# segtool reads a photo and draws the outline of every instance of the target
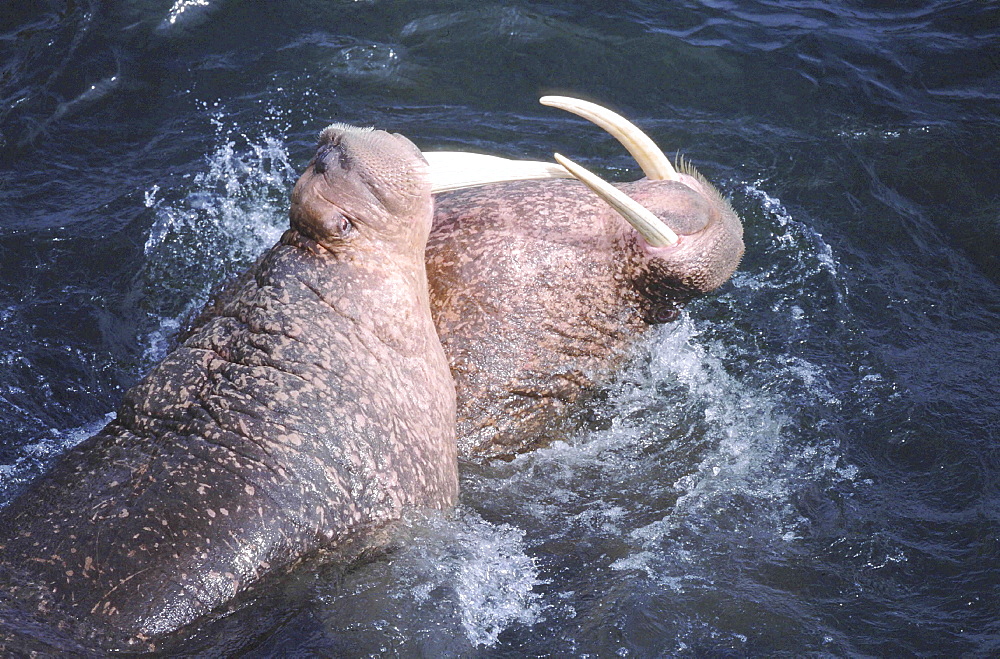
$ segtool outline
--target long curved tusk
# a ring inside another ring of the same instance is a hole
[[[649,245],[656,247],[665,247],[675,245],[679,240],[677,234],[673,231],[649,210],[619,190],[579,165],[557,153],[553,155],[557,162],[568,170],[576,178],[586,185],[625,218],[643,237]]]
[[[571,174],[557,164],[544,162],[513,160],[489,155],[460,152],[422,152],[430,166],[431,192],[436,193],[473,187],[498,182],[535,179],[572,178]]]
[[[540,98],[540,103],[547,106],[559,108],[575,114],[594,123],[614,136],[632,155],[648,178],[654,180],[679,180],[678,174],[668,159],[651,138],[625,118],[610,110],[594,103],[569,97],[557,96],[545,96]]]

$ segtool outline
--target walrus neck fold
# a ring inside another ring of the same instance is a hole
[[[282,235],[279,240],[280,243],[288,246],[297,248],[310,253],[318,255],[325,254],[332,254],[331,250],[321,244],[315,240],[305,235],[298,228],[288,228]]]

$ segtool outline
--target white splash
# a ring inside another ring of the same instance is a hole
[[[173,235],[187,232],[200,234],[204,232],[238,243],[231,252],[238,253],[242,250],[257,250],[281,235],[275,215],[282,216],[287,202],[274,200],[275,192],[286,197],[297,176],[291,164],[282,137],[266,136],[257,141],[241,136],[248,142],[243,149],[238,149],[231,135],[219,134],[223,140],[206,159],[207,169],[195,175],[191,186],[184,197],[172,203],[158,197],[161,187],[155,183],[145,195],[145,205],[157,208],[157,216],[144,247],[147,256]],[[217,123],[217,134],[227,130]],[[195,245],[205,245],[206,240]]]
[[[176,0],[169,10],[166,17],[160,23],[158,30],[163,31],[181,23],[189,23],[204,20],[204,15],[212,9],[212,4],[211,0]]]
[[[384,558],[351,571],[346,583],[331,596],[320,596],[329,634],[338,638],[357,637],[361,648],[390,637],[403,645],[394,647],[393,652],[407,656],[455,656],[468,653],[472,648],[495,646],[502,632],[514,625],[531,625],[541,618],[540,595],[534,591],[541,583],[535,560],[526,553],[522,532],[511,526],[487,522],[474,512],[462,507],[452,513],[407,521],[397,537],[394,551]]]
[[[432,570],[420,574],[420,581],[413,586],[412,593],[418,601],[426,601],[429,592],[442,587],[453,592],[451,596],[467,638],[474,646],[490,646],[496,643],[499,635],[510,623],[531,624],[539,617],[538,595],[532,591],[539,583],[535,560],[524,553],[523,532],[511,526],[490,524],[471,511],[461,511],[447,530],[454,534],[445,543],[431,542],[418,548],[417,557],[424,567],[434,566]]]
[[[60,431],[53,429],[36,441],[20,448],[13,463],[0,465],[0,495],[0,506],[11,499],[7,494],[13,489],[29,481],[42,471],[59,455],[95,434],[116,417],[113,412],[81,426]]]
[[[774,229],[770,238],[774,243],[772,250],[794,259],[799,267],[805,266],[815,275],[815,265],[833,280],[838,276],[837,263],[830,245],[825,242],[822,235],[814,228],[793,218],[781,201],[762,188],[760,182],[741,185],[743,195],[757,203],[768,221]],[[764,280],[759,285],[766,285],[766,280],[773,278],[777,268],[783,265],[780,260],[776,260],[773,267],[762,274]],[[747,280],[747,272],[737,272],[736,280]],[[838,289],[838,303],[843,301],[841,293]],[[778,281],[784,281],[783,277],[778,277]],[[757,244],[756,249],[763,248]]]
[[[145,355],[147,365],[165,357],[169,341],[186,318],[207,301],[210,291],[253,263],[259,255],[276,242],[287,225],[288,195],[298,175],[289,159],[284,138],[280,135],[249,136],[238,126],[227,125],[221,115],[215,115],[217,145],[205,159],[205,169],[187,178],[191,182],[180,189],[166,190],[156,183],[145,193],[144,204],[155,211],[155,218],[144,247],[147,258],[144,275],[154,302],[170,308],[167,314],[158,318],[159,327],[150,334]]]

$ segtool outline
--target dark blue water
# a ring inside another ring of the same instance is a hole
[[[311,1],[260,3],[214,0],[71,1],[7,2],[0,9],[0,497],[8,498],[66,448],[106,424],[122,395],[168,349],[174,333],[217,283],[238,272],[281,234],[290,190],[322,127],[334,120],[401,131],[423,148],[467,149],[541,160],[558,150],[618,181],[641,176],[619,145],[589,124],[536,104],[541,93],[566,92],[607,103],[641,124],[668,154],[680,150],[729,195],[746,224],[748,252],[739,273],[717,295],[692,303],[677,323],[657,329],[634,367],[603,395],[574,439],[506,463],[464,468],[462,506],[452,518],[414,520],[391,554],[351,569],[308,573],[227,622],[202,628],[188,651],[256,656],[998,656],[1000,647],[1000,4],[984,0],[609,2]]]

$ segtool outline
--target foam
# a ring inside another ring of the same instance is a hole
[[[95,434],[114,419],[116,415],[112,412],[92,421],[76,427],[60,431],[53,429],[35,441],[19,448],[14,463],[0,465],[0,506],[4,505],[12,499],[15,491],[32,480],[49,466],[54,459],[69,449]]]
[[[451,514],[407,519],[394,544],[394,551],[386,558],[363,565],[352,572],[343,587],[330,582],[322,594],[319,615],[327,620],[327,633],[334,638],[358,638],[354,643],[369,644],[373,637],[397,639],[400,645],[393,650],[404,655],[438,656],[464,653],[475,647],[495,646],[502,632],[513,625],[532,625],[542,617],[540,597],[535,590],[541,583],[535,559],[526,554],[522,531],[508,525],[488,522],[469,508],[461,507]]]
[[[253,135],[226,120],[222,111],[217,111],[213,120],[216,130],[216,146],[205,159],[203,169],[187,179],[191,182],[182,188],[166,192],[156,183],[145,194],[145,205],[156,213],[144,249],[147,259],[143,274],[148,284],[154,307],[163,305],[166,312],[157,315],[158,328],[149,335],[145,363],[152,364],[166,356],[170,339],[186,318],[203,306],[212,290],[253,263],[260,254],[277,241],[287,225],[288,195],[298,175],[291,163],[283,135],[266,132]]]

